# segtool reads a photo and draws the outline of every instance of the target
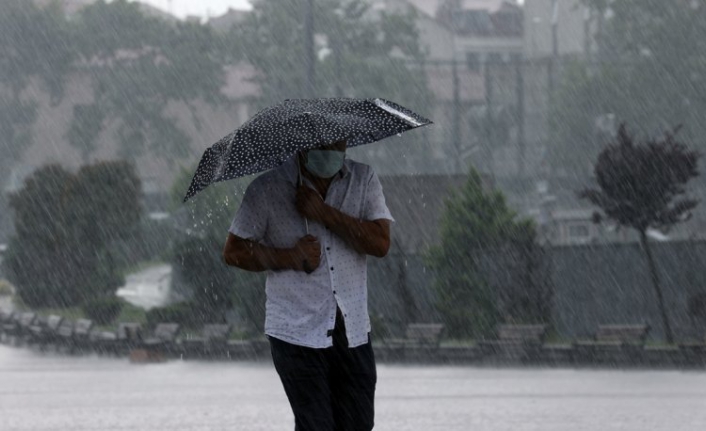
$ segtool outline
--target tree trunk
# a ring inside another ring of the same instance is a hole
[[[664,299],[656,266],[645,230],[640,231],[640,236],[641,244],[646,256],[651,278],[652,284],[656,294],[666,339],[668,344],[673,344],[674,339],[670,323],[667,314],[664,302]]]

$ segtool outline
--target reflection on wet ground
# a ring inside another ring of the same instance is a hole
[[[174,361],[164,364],[134,365],[125,360],[99,358],[55,356],[0,345],[0,429],[29,431],[90,430],[181,430],[185,431],[212,430],[284,431],[293,429],[293,418],[275,372],[270,363],[219,363]],[[376,430],[398,431],[427,430],[452,431],[480,430],[489,431],[562,431],[575,430],[694,431],[706,429],[706,373],[693,372],[490,369],[464,367],[408,366],[380,365],[379,372]]]

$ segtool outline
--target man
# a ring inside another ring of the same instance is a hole
[[[345,159],[346,141],[302,152],[283,165],[256,178],[248,188],[230,228],[223,254],[227,264],[251,271],[269,271],[266,284],[266,314],[265,331],[270,342],[274,365],[280,377],[294,414],[296,431],[369,430],[373,429],[376,370],[370,338],[370,324],[367,309],[367,286],[366,255],[384,257],[389,249],[391,215],[386,205],[379,179],[370,166]]]

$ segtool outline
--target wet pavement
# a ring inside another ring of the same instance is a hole
[[[172,430],[223,430],[284,431],[293,429],[293,419],[272,364],[243,362],[219,363],[174,361],[162,364],[134,365],[123,359],[55,356],[0,345],[0,429],[4,431],[125,430],[135,431]],[[427,430],[452,431],[480,430],[485,431],[607,431],[694,431],[706,429],[706,372],[621,371],[494,369],[464,367],[408,366],[379,365],[376,430],[398,431]]]

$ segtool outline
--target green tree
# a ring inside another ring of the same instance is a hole
[[[77,174],[73,174],[56,165],[50,165],[38,170],[27,179],[22,189],[11,197],[10,204],[15,214],[15,235],[10,242],[8,258],[3,262],[9,277],[18,288],[20,297],[29,306],[73,306],[109,294],[123,283],[121,260],[116,258],[113,249],[116,241],[134,233],[141,216],[140,200],[141,196],[140,182],[132,166],[125,162],[104,162],[82,168]]]
[[[181,102],[191,109],[196,126],[201,126],[193,102],[200,99],[213,104],[225,102],[220,93],[223,82],[223,66],[219,38],[209,27],[196,23],[173,23],[143,15],[136,3],[119,0],[108,3],[101,0],[82,9],[76,24],[76,40],[83,68],[89,71],[92,82],[94,99],[91,103],[77,107],[68,136],[70,142],[82,152],[84,159],[94,150],[96,139],[107,126],[114,125],[121,157],[131,160],[148,153],[155,157],[171,162],[188,154],[189,138],[168,113],[166,108],[170,102]]]
[[[666,339],[668,343],[673,343],[674,339],[664,300],[661,284],[656,264],[647,235],[647,228],[667,229],[688,218],[698,202],[689,198],[681,198],[685,193],[685,185],[689,180],[698,176],[697,165],[699,154],[676,140],[673,133],[666,133],[662,139],[651,140],[641,143],[635,143],[634,137],[628,134],[626,127],[622,125],[615,140],[601,152],[595,165],[595,175],[599,189],[585,189],[578,194],[600,208],[606,216],[620,225],[634,229],[638,232],[647,263],[653,288],[657,299]],[[597,213],[596,222],[604,217]]]
[[[441,221],[441,244],[431,249],[427,257],[430,266],[435,273],[435,289],[437,293],[437,307],[444,320],[450,336],[460,338],[486,336],[490,334],[501,319],[531,320],[546,317],[527,312],[532,306],[542,308],[542,304],[536,305],[536,300],[518,301],[514,298],[503,298],[488,281],[487,274],[481,267],[482,256],[490,254],[501,256],[515,247],[520,254],[535,241],[535,228],[531,220],[517,220],[517,214],[508,208],[501,191],[485,191],[481,177],[475,170],[471,170],[467,183],[448,199]],[[500,271],[509,271],[514,268],[504,267]],[[524,262],[518,262],[511,265],[522,266]],[[509,303],[505,307],[502,302]]]

